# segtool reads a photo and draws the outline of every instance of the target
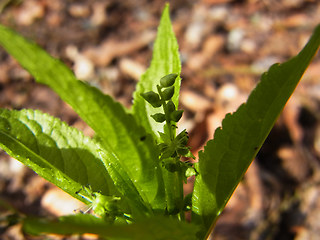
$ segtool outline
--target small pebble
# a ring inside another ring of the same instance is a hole
[[[76,199],[72,197],[71,196],[60,189],[56,187],[52,188],[46,192],[41,200],[41,204],[43,208],[44,208],[48,211],[56,216],[61,216],[75,213],[75,210],[79,210],[85,206],[83,203]]]
[[[75,74],[78,79],[85,80],[90,80],[90,78],[92,78],[94,74],[94,65],[92,61],[90,59],[78,52],[78,49],[74,46],[67,46],[66,51],[67,56],[72,60],[74,61],[74,68],[73,66],[74,72]]]
[[[24,1],[15,16],[15,20],[16,20],[18,24],[25,25],[31,25],[36,19],[40,19],[44,16],[45,12],[44,6],[40,1],[36,1],[30,0],[28,1]]]
[[[85,18],[89,16],[90,14],[90,10],[88,5],[81,4],[75,3],[70,6],[68,10],[71,16],[78,18]]]
[[[243,39],[245,34],[243,29],[238,28],[234,28],[236,29],[231,30],[228,36],[227,43],[228,44],[227,46],[230,51],[235,51],[239,50]]]
[[[180,96],[180,100],[183,105],[190,110],[194,112],[203,112],[211,108],[212,106],[212,105],[211,101],[206,98],[205,97],[194,92],[189,90],[185,90],[187,91],[182,91]]]
[[[139,81],[140,78],[142,74],[146,71],[146,67],[136,61],[133,60],[128,58],[122,58],[119,63],[120,71],[125,74],[137,81]]]

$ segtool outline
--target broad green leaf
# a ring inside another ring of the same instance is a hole
[[[48,55],[45,51],[7,28],[0,26],[0,43],[11,55],[17,59],[19,63],[35,77],[38,82],[47,85],[60,95],[63,100],[70,104],[73,108],[88,125],[95,131],[96,135],[101,141],[102,148],[107,151],[109,156],[106,160],[110,164],[117,166],[117,174],[111,176],[116,185],[126,184],[129,186],[134,185],[140,196],[128,196],[129,199],[139,199],[141,195],[147,208],[160,209],[164,210],[164,193],[163,182],[158,160],[158,150],[151,136],[147,134],[143,128],[139,126],[132,115],[128,114],[121,104],[113,100],[110,96],[106,96],[97,89],[77,80],[73,74],[64,64]],[[122,183],[116,183],[120,178]],[[124,195],[128,194],[125,192],[120,192]]]
[[[199,163],[198,168],[199,174],[196,179],[193,196],[193,220],[204,226],[207,230],[212,227],[218,216],[225,206],[228,200],[242,178],[269,133],[285,104],[288,100],[320,45],[320,24],[316,29],[313,35],[303,50],[297,56],[282,64],[276,64],[270,67],[269,71],[262,75],[261,81],[253,91],[245,104],[241,105],[235,113],[227,115],[222,123],[222,127],[217,129],[214,135],[214,139],[209,141],[205,147],[204,151],[199,153]]]
[[[20,111],[0,109],[0,147],[4,149],[9,155],[17,159],[35,171],[41,176],[59,187],[74,197],[84,201],[76,192],[82,189],[82,186],[90,185],[94,191],[101,191],[104,195],[116,194],[113,183],[108,174],[107,170],[97,154],[99,150],[96,143],[88,137],[84,136],[81,131],[71,127],[58,119],[38,111],[30,110],[24,110]]]
[[[155,134],[154,136],[159,140],[159,136],[158,131],[163,132],[163,124],[158,123],[150,116],[159,112],[163,113],[163,108],[154,108],[146,101],[139,94],[151,91],[157,92],[156,84],[160,84],[161,78],[168,74],[173,73],[180,75],[181,67],[178,48],[178,44],[172,29],[169,13],[169,5],[167,4],[163,12],[158,30],[157,37],[153,49],[153,55],[151,64],[147,71],[141,78],[137,85],[137,88],[134,94],[133,112],[138,122],[142,124],[148,133]],[[177,107],[179,103],[179,94],[181,81],[179,75],[174,85],[175,91],[172,100]]]
[[[160,240],[166,239],[175,240],[192,240],[196,239],[196,233],[198,229],[195,225],[190,224],[166,217],[157,217],[147,218],[135,222],[131,224],[121,225],[109,225],[101,219],[99,219],[91,215],[73,215],[62,217],[57,220],[52,220],[32,218],[26,218],[23,223],[24,230],[32,234],[37,234],[52,233],[69,235],[72,234],[76,234],[93,233],[105,238],[135,240],[151,240],[149,239]]]

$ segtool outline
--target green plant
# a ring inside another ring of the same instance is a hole
[[[117,239],[205,239],[211,231],[219,215],[270,131],[274,123],[319,47],[320,43],[320,26],[318,26],[306,46],[297,56],[282,64],[275,64],[262,76],[261,81],[251,94],[245,104],[241,105],[235,113],[226,115],[221,127],[216,130],[214,137],[199,154],[199,162],[193,167],[190,163],[181,161],[180,156],[193,157],[187,146],[188,136],[185,130],[176,135],[176,125],[183,112],[177,109],[180,86],[180,63],[177,43],[171,26],[168,5],[163,12],[154,49],[151,65],[138,84],[134,96],[133,109],[126,109],[109,96],[103,94],[97,89],[77,80],[69,69],[59,61],[51,57],[42,49],[3,26],[0,26],[0,44],[28,70],[38,82],[48,85],[66,101],[95,132],[95,138],[90,138],[56,118],[35,110],[0,110],[0,146],[11,156],[22,162],[43,177],[74,197],[90,205],[98,216],[83,214],[62,217],[54,220],[25,217],[21,219],[26,231],[34,234],[49,233],[71,234],[94,233],[104,238]],[[189,175],[196,175],[194,190],[192,196],[183,196],[183,182]],[[185,211],[192,211],[191,223],[185,222]]]

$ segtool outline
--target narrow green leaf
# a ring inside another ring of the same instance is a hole
[[[56,220],[52,220],[32,218],[26,218],[23,223],[23,227],[26,232],[33,234],[37,234],[52,233],[68,235],[73,234],[79,234],[90,233],[99,235],[100,237],[116,239],[145,240],[151,240],[149,239],[160,240],[166,239],[175,240],[179,240],[183,239],[188,240],[192,240],[196,239],[196,233],[198,229],[195,225],[190,224],[166,217],[158,217],[146,218],[131,224],[121,225],[110,225],[102,220],[91,215],[72,215],[63,217]]]
[[[231,195],[242,178],[270,131],[276,120],[295,88],[320,45],[320,24],[316,29],[313,35],[303,50],[297,56],[282,64],[276,64],[271,67],[268,72],[262,75],[261,81],[253,91],[245,104],[241,105],[235,113],[227,115],[222,123],[222,127],[217,129],[214,135],[214,139],[208,142],[203,152],[199,152],[199,165],[197,170],[200,173],[196,178],[193,196],[193,221],[203,225],[208,230],[212,227],[218,216],[225,206]]]
[[[163,131],[163,124],[156,123],[150,116],[157,113],[161,112],[162,109],[157,109],[148,104],[139,94],[151,91],[157,92],[157,87],[155,86],[160,84],[160,79],[166,75],[171,74],[171,73],[180,75],[181,67],[178,48],[178,44],[172,29],[169,13],[169,5],[167,4],[163,12],[158,30],[157,37],[154,45],[152,61],[150,66],[137,85],[137,88],[134,94],[133,112],[136,118],[144,127],[148,133],[155,134],[155,136],[159,141],[159,136],[158,131]],[[180,77],[178,76],[173,86],[175,90],[172,100],[176,107],[178,106],[179,100],[180,83],[181,83]]]
[[[99,150],[95,141],[83,135],[81,131],[71,127],[58,119],[38,111],[30,110],[24,110],[20,111],[0,109],[0,147],[4,149],[9,155],[17,159],[32,169],[44,178],[61,188],[72,196],[85,202],[85,200],[75,193],[89,183],[94,191],[101,191],[104,195],[116,194],[113,183],[108,174],[107,170],[97,154]]]
[[[0,44],[14,57],[18,60],[20,64],[32,74],[38,82],[46,84],[59,94],[62,99],[71,105],[81,118],[91,126],[100,140],[103,148],[108,151],[109,156],[108,161],[113,161],[108,163],[117,166],[118,178],[126,179],[128,186],[133,184],[140,196],[131,197],[138,200],[141,196],[144,201],[140,204],[144,204],[149,208],[165,210],[163,182],[158,159],[158,150],[151,136],[147,134],[143,128],[139,126],[132,115],[127,113],[123,106],[110,97],[103,94],[97,89],[77,80],[73,74],[64,64],[48,55],[45,51],[7,28],[0,26]],[[118,179],[113,179],[116,185],[126,184],[125,182],[117,183]],[[121,193],[126,196],[126,191]]]

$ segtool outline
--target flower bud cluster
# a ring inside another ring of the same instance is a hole
[[[177,122],[181,119],[183,112],[183,110],[176,110],[176,107],[172,100],[171,100],[174,94],[175,89],[174,84],[176,79],[178,75],[176,74],[168,74],[160,79],[160,85],[157,85],[158,93],[151,91],[144,93],[141,94],[142,97],[155,108],[159,107],[164,106],[165,113],[157,113],[150,116],[157,122],[161,123],[167,120]]]
[[[189,157],[194,158],[193,154],[190,152],[190,148],[187,146],[188,140],[188,133],[184,130],[175,137],[175,132],[176,124],[181,118],[184,110],[177,110],[177,109],[172,99],[175,89],[174,84],[178,74],[168,74],[160,79],[160,85],[157,85],[157,89],[158,93],[151,91],[141,94],[142,97],[155,108],[163,106],[164,113],[157,113],[150,116],[158,123],[166,122],[164,129],[164,133],[160,132],[161,143],[158,145],[160,150],[160,160],[162,160],[163,165],[168,171],[172,172],[181,171],[186,178],[191,174],[192,176],[195,171],[191,164],[179,161],[180,157]]]
[[[178,134],[174,139],[175,140],[170,140],[166,134],[160,132],[160,136],[163,142],[159,144],[160,150],[162,154],[161,155],[161,159],[164,159],[172,157],[174,158],[178,156],[191,157],[193,157],[189,149],[189,147],[187,147],[189,137],[187,132],[185,131],[187,130],[184,130]]]

